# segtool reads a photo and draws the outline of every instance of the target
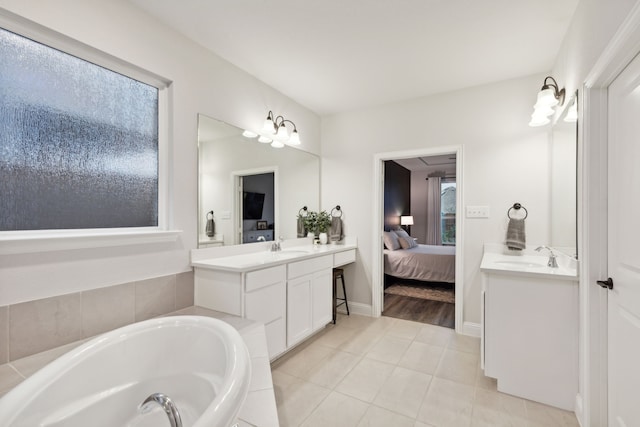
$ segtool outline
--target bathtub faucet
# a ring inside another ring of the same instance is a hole
[[[182,423],[180,415],[177,408],[171,399],[167,396],[161,393],[155,393],[147,397],[141,405],[139,409],[141,413],[146,413],[150,411],[154,403],[159,404],[166,413],[170,423],[171,427],[182,427]]]

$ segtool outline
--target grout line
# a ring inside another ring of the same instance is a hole
[[[6,321],[6,358],[7,362],[11,362],[11,329],[10,325],[11,321],[11,304],[7,306]]]
[[[8,366],[22,378],[25,379],[28,377],[26,376],[17,369],[13,364],[14,363],[8,363]]]
[[[487,389],[479,386],[479,376],[482,372],[479,363],[475,366],[473,381],[473,385],[459,382],[451,379],[435,376],[445,361],[447,350],[457,351],[463,354],[467,354],[479,356],[479,352],[470,352],[458,349],[450,348],[454,339],[450,336],[444,346],[428,342],[416,341],[420,331],[412,339],[404,338],[410,342],[409,347],[405,350],[397,363],[390,363],[366,357],[374,348],[375,344],[366,351],[361,354],[353,353],[340,349],[340,346],[336,347],[331,347],[317,342],[316,345],[331,349],[334,353],[341,352],[355,356],[357,359],[353,365],[331,389],[303,378],[288,373],[283,371],[283,373],[297,379],[323,389],[328,389],[329,393],[321,399],[319,403],[315,405],[302,421],[303,423],[309,419],[319,408],[326,400],[331,393],[336,393],[342,396],[357,400],[367,405],[367,408],[358,422],[361,421],[369,409],[373,406],[407,418],[412,419],[416,422],[426,401],[426,397],[434,385],[435,379],[451,383],[473,388],[473,394],[471,406],[470,420],[473,420],[474,409],[481,405],[477,402],[479,393],[483,392],[496,393],[498,397],[509,396],[491,388]],[[418,342],[433,347],[437,347],[442,349],[435,369],[433,373],[428,373],[417,371],[430,376],[431,378],[422,398],[416,417],[412,417],[396,411],[376,405],[375,400],[393,374],[393,370],[399,367],[412,342]],[[354,396],[348,395],[336,390],[336,389],[353,370],[365,359],[387,364],[393,367],[392,371],[389,376],[385,379],[381,389],[377,391],[372,401],[368,402]],[[537,404],[533,402],[529,403],[526,399],[522,399],[525,410],[524,412],[528,422],[531,422],[530,413]],[[370,338],[378,342],[382,337],[388,333],[390,328],[384,328],[381,330],[377,330],[375,335]],[[500,407],[501,416],[511,417],[509,411]],[[326,362],[330,355],[322,358],[315,366],[319,366]],[[297,355],[303,354],[310,346],[306,346],[297,352],[295,356],[302,357]],[[556,410],[556,408],[545,409],[546,405],[539,404],[545,412],[550,412]],[[367,330],[367,326],[353,329],[363,332]],[[318,334],[318,338],[331,331],[331,328],[322,334]],[[563,426],[568,426],[566,418],[563,418]],[[432,326],[439,327],[436,325],[424,325],[424,327]],[[281,406],[286,402],[286,397],[282,396],[285,398]],[[352,328],[343,325],[342,328]],[[314,343],[315,340],[311,340],[310,345]]]

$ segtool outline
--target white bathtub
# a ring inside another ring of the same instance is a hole
[[[152,393],[163,393],[175,403],[181,416],[183,427],[198,427],[229,426],[233,424],[238,411],[246,396],[251,375],[249,353],[239,333],[225,322],[212,318],[196,316],[177,316],[149,320],[124,327],[99,336],[64,355],[37,372],[0,399],[0,426],[32,427],[39,426],[81,427],[118,426],[158,427],[170,425],[167,416],[160,406],[145,414],[139,410],[140,404]]]

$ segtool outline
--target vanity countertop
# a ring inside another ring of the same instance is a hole
[[[480,267],[481,271],[488,273],[503,274],[541,278],[546,278],[575,281],[579,280],[578,279],[577,261],[559,254],[557,259],[559,266],[558,268],[547,267],[548,256],[527,253],[515,255],[489,251],[485,250]]]
[[[337,244],[315,245],[311,244],[284,246],[282,250],[275,252],[266,250],[223,256],[218,255],[202,259],[201,256],[195,257],[192,254],[192,267],[235,272],[247,272],[259,269],[312,258],[324,255],[328,255],[356,249],[358,244],[351,242],[347,242],[343,244]]]

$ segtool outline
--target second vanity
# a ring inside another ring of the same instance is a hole
[[[333,268],[355,262],[357,242],[347,240],[344,244],[312,245],[304,238],[283,243],[283,249],[274,253],[265,249],[270,245],[257,244],[237,246],[229,253],[231,248],[215,248],[192,251],[195,287],[194,301],[196,305],[265,323],[269,356],[273,360],[331,322],[332,318],[332,274]]]
[[[506,255],[501,246],[486,245],[481,267],[483,275],[482,312],[482,362],[486,376],[497,379],[497,387],[499,391],[569,410],[573,410],[578,389],[578,282],[576,259],[558,255],[558,268],[547,267],[547,257],[536,254]]]

